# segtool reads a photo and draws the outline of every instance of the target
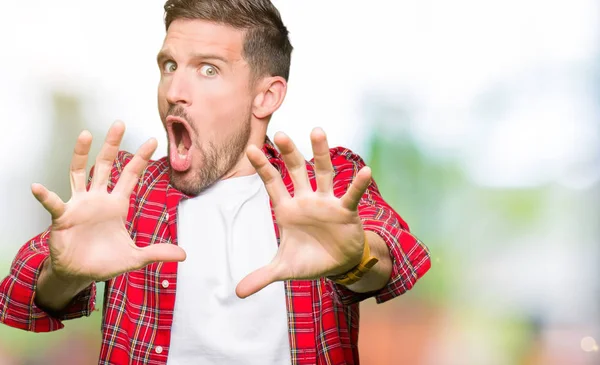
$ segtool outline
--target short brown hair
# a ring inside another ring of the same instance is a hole
[[[172,22],[177,19],[199,19],[227,25],[246,31],[243,52],[243,56],[250,66],[253,73],[256,78],[264,76],[280,76],[288,80],[291,60],[291,54],[293,49],[288,36],[288,31],[283,22],[279,12],[270,0],[167,0],[164,6],[165,14],[165,25],[167,30]]]

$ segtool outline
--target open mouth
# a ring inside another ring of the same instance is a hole
[[[167,125],[167,129],[169,138],[170,162],[173,169],[180,172],[183,172],[189,169],[191,164],[191,158],[192,142],[189,124],[183,119],[178,117],[170,116],[166,119]]]
[[[173,135],[175,144],[177,147],[177,151],[181,158],[185,158],[187,155],[191,146],[191,139],[190,135],[185,126],[181,123],[176,122],[172,124]]]

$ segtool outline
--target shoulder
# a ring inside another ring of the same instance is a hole
[[[338,146],[329,149],[330,158],[332,162],[334,169],[346,166],[350,167],[355,165],[359,165],[364,166],[365,162],[361,156],[350,149],[346,147],[342,146]],[[314,165],[314,158],[310,160],[305,162],[312,168]]]
[[[344,146],[338,146],[329,149],[330,158],[334,171],[334,179],[343,178],[350,178],[366,165],[365,161],[359,154]],[[314,177],[314,166],[315,162],[313,157],[312,159],[306,162],[307,169],[309,173],[310,177]]]
[[[149,161],[140,178],[140,185],[147,185],[151,184],[157,180],[166,179],[168,181],[169,164],[166,156],[155,160]],[[118,152],[118,153],[113,166],[113,177],[117,180],[129,162],[134,158],[134,154],[128,151],[122,150]]]
[[[346,147],[338,146],[339,147],[330,148],[330,157],[334,168],[338,166],[351,165],[361,165],[361,167],[365,165],[364,159],[357,153]]]
[[[356,175],[366,164],[363,158],[359,154],[348,148],[343,146],[338,146],[329,149],[330,157],[334,173],[333,177],[334,189],[336,196],[344,193],[345,191]],[[307,168],[309,177],[315,185],[315,163],[314,158],[307,162]]]

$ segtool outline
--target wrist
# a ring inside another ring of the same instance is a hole
[[[92,284],[93,280],[85,277],[81,277],[73,275],[66,275],[55,269],[49,256],[44,262],[37,282],[38,292],[40,289],[53,288],[59,288],[68,296],[73,296],[80,292]]]
[[[352,284],[346,285],[347,288],[356,293],[365,293],[378,291],[387,285],[391,279],[393,264],[392,257],[390,253],[390,250],[384,240],[376,233],[372,231],[366,231],[367,236],[372,255],[376,257],[378,260],[377,264],[357,282]]]
[[[346,285],[350,285],[360,280],[364,275],[368,273],[375,264],[379,261],[376,257],[371,254],[370,246],[365,234],[365,238],[362,255],[360,261],[355,265],[339,274],[329,275],[328,278],[339,284]]]

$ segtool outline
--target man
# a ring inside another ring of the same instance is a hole
[[[273,143],[265,136],[269,120],[282,103],[286,93],[292,47],[278,12],[268,0],[168,0],[165,5],[166,36],[157,60],[161,75],[158,91],[158,108],[169,142],[168,157],[149,162],[157,144],[153,138],[141,146],[135,155],[119,150],[125,127],[119,121],[111,127],[88,180],[85,170],[92,136],[84,130],[76,142],[70,173],[72,198],[66,203],[38,183],[31,186],[34,195],[52,216],[52,226],[20,248],[8,277],[0,284],[0,322],[36,333],[61,329],[62,321],[92,314],[95,306],[95,282],[106,281],[100,364],[358,364],[358,302],[373,296],[381,303],[405,292],[431,267],[426,247],[410,234],[406,224],[383,199],[362,159],[345,148],[329,148],[324,132],[317,128],[311,134],[314,158],[307,163],[287,135],[276,133]]]

